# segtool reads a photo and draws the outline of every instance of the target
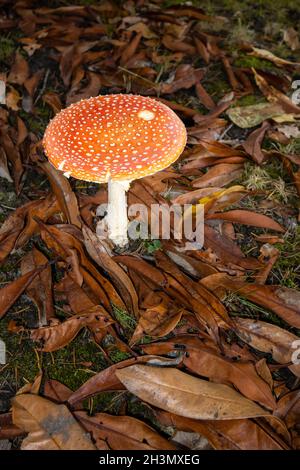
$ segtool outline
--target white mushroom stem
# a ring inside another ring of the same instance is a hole
[[[108,184],[108,210],[106,219],[108,227],[108,235],[110,239],[114,242],[114,244],[121,247],[126,245],[128,242],[128,238],[127,231],[128,227],[127,206],[127,198],[126,193],[130,186],[130,181],[116,181],[109,179]]]

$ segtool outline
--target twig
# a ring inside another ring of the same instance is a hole
[[[50,68],[49,70],[48,68],[45,74],[42,86],[34,102],[34,106],[37,103],[42,96],[46,88],[47,83],[50,72]]]

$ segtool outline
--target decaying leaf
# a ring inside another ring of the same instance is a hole
[[[292,333],[277,326],[272,324],[256,320],[240,318],[236,319],[237,333],[242,339],[256,349],[263,352],[271,354],[274,360],[280,364],[286,364],[289,368],[296,376],[300,377],[300,364],[291,364],[293,352],[296,352],[298,337]]]
[[[32,270],[21,276],[14,281],[4,287],[0,291],[0,318],[5,314],[18,298],[26,289],[37,276],[46,268],[47,264],[39,267]]]
[[[222,421],[214,420],[199,420],[187,418],[169,413],[158,411],[156,416],[160,423],[166,426],[173,426],[178,429],[190,432],[197,432],[206,437],[214,449],[221,450],[288,450],[289,446],[277,435],[273,433],[269,433],[259,424],[258,420],[240,419]]]
[[[107,449],[120,450],[176,450],[175,446],[162,437],[148,425],[134,418],[127,416],[113,416],[103,413],[98,413],[92,417],[83,411],[75,412],[76,417],[84,428],[92,435],[98,449],[109,450]]]
[[[78,227],[81,225],[79,211],[77,202],[76,197],[68,181],[64,175],[59,171],[54,168],[49,162],[44,162],[39,164],[48,177],[54,193],[56,196],[62,211],[63,211],[69,223],[70,223]]]
[[[29,435],[23,441],[21,446],[22,450],[94,450],[96,449],[89,436],[72,415],[65,405],[57,404],[39,396],[27,393],[29,394],[25,394],[17,395],[13,400],[13,423]]]
[[[282,107],[279,103],[269,103],[265,102],[253,105],[245,106],[239,106],[233,107],[227,110],[227,114],[232,122],[236,125],[242,128],[249,128],[254,127],[260,124],[264,121],[268,119],[285,115],[287,121],[289,118]],[[290,119],[292,122],[294,119],[292,113]]]
[[[54,316],[54,312],[52,292],[52,279],[51,266],[49,265],[35,277],[27,289],[27,293],[29,296],[35,303],[37,307],[39,316],[39,326],[45,326],[48,322],[50,318]],[[48,262],[47,258],[36,248],[35,248],[23,258],[21,265],[22,274],[25,274],[39,267],[47,264]]]
[[[86,312],[68,319],[61,323],[56,323],[55,325],[36,329],[31,331],[31,339],[38,342],[41,342],[42,345],[40,349],[45,352],[51,352],[59,349],[65,346],[74,339],[74,338],[83,327],[90,327],[94,330],[106,329],[113,321],[101,306],[96,306]]]
[[[269,414],[253,402],[245,398],[233,389],[226,385],[208,382],[194,377],[172,368],[163,370],[157,367],[140,365],[134,365],[126,368],[117,370],[116,375],[129,391],[137,396],[141,399],[157,407],[167,411],[173,412],[181,416],[198,419],[228,419],[245,418],[263,416]]]

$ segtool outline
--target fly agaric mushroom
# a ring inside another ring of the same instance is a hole
[[[135,95],[116,94],[94,97],[80,101],[59,112],[49,124],[44,135],[43,143],[48,160],[59,170],[63,170],[65,175],[91,182],[108,183],[108,209],[107,214],[108,236],[117,246],[123,246],[127,244],[127,230],[128,226],[126,192],[129,188],[131,181],[153,174],[167,167],[177,159],[184,149],[186,142],[186,130],[184,124],[172,110],[161,102],[151,98]]]

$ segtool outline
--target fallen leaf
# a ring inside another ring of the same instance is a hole
[[[221,163],[217,165],[210,169],[202,176],[193,180],[192,185],[193,187],[200,188],[211,186],[216,186],[221,187],[239,178],[243,171],[243,165],[237,164],[225,164]]]
[[[57,404],[39,396],[30,394],[17,395],[12,401],[13,417],[13,423],[29,435],[22,441],[21,450],[95,450],[96,448],[88,435],[72,415],[66,406],[62,404]]]
[[[226,385],[212,383],[194,377],[172,368],[162,369],[152,366],[134,365],[116,371],[116,375],[129,391],[145,401],[158,408],[175,413],[181,416],[197,419],[228,419],[247,418],[267,415],[269,414],[253,402],[245,398],[233,389]]]
[[[7,158],[4,150],[1,146],[0,149],[0,177],[5,179],[10,182],[14,182],[13,181],[10,174],[7,162]]]
[[[107,328],[113,321],[101,306],[95,306],[88,311],[70,318],[61,323],[31,330],[31,340],[42,343],[39,350],[46,352],[52,352],[64,347],[72,341],[82,328],[92,326],[93,329],[97,328],[98,330]]]
[[[176,450],[175,446],[162,437],[148,425],[135,418],[127,416],[114,416],[104,413],[97,413],[93,416],[89,416],[86,412],[78,411],[75,416],[81,424],[91,435],[98,449],[113,450]]]
[[[279,104],[282,108],[286,114],[296,114],[296,115],[300,113],[300,107],[293,103],[293,101],[287,96],[273,86],[268,84],[268,83],[263,76],[259,74],[253,69],[254,75],[255,80],[257,85],[268,101],[272,103]],[[284,116],[282,121],[286,120]]]
[[[119,369],[133,365],[131,364],[147,363],[163,367],[167,367],[174,364],[178,360],[164,358],[164,357],[149,355],[144,355],[146,356],[133,357],[112,365],[93,376],[89,379],[68,398],[68,403],[72,406],[103,391],[123,390],[124,386],[117,377],[116,372]]]
[[[219,213],[207,214],[206,219],[217,219],[230,221],[232,222],[274,230],[284,233],[285,229],[271,218],[262,214],[261,214],[246,210],[235,209],[225,212]]]
[[[144,351],[154,354],[166,354],[175,353],[180,350],[180,344],[184,345],[185,354],[182,362],[189,371],[202,377],[206,377],[212,381],[218,383],[231,384],[246,397],[261,404],[263,406],[269,409],[275,409],[276,403],[271,391],[266,382],[260,378],[253,364],[249,362],[235,361],[229,359],[221,356],[219,352],[205,344],[199,339],[195,337],[177,337],[160,343],[152,343],[145,346]]]
[[[132,57],[135,53],[137,49],[142,38],[142,33],[138,32],[129,43],[125,48],[122,53],[120,60],[120,64],[122,65],[126,65],[126,64]]]
[[[0,291],[0,318],[5,315],[5,314],[15,302],[18,298],[27,288],[35,278],[38,275],[45,269],[47,265],[45,265],[34,269],[21,276],[4,287]]]
[[[55,169],[49,162],[39,162],[38,164],[46,174],[49,179],[52,189],[57,198],[62,211],[65,215],[68,222],[78,227],[81,226],[79,209],[76,197],[67,179],[60,171]]]
[[[252,47],[252,51],[249,55],[261,58],[267,60],[268,60],[273,63],[279,67],[284,67],[288,66],[299,67],[300,65],[299,63],[294,62],[284,59],[281,58],[275,55],[271,52],[267,50],[254,47]]]
[[[48,322],[50,318],[54,316],[54,310],[52,292],[52,274],[50,265],[48,265],[36,276],[26,290],[27,295],[34,301],[38,309],[39,321],[39,326],[45,326]],[[41,251],[34,247],[32,251],[27,254],[22,260],[21,265],[21,271],[23,275],[41,266],[45,266],[48,262],[48,260]]]
[[[283,31],[283,41],[289,46],[292,51],[298,50],[300,48],[300,44],[298,32],[292,27],[290,27]]]
[[[162,301],[159,305],[151,307],[141,312],[141,316],[134,332],[130,340],[130,346],[137,342],[146,334],[152,337],[160,337],[165,336],[171,333],[181,319],[184,310],[175,306],[166,302]]]
[[[11,412],[7,412],[9,413],[1,413],[0,416],[0,440],[7,439],[13,439],[17,437],[24,435],[24,431],[12,423],[12,416]]]
[[[156,417],[161,424],[165,426],[172,426],[177,429],[196,432],[206,437],[214,449],[219,450],[286,450],[290,448],[278,436],[267,433],[263,427],[259,424],[258,420],[240,419],[222,421],[212,420],[200,420],[192,419],[161,411],[156,411]]]
[[[226,111],[227,114],[232,122],[236,125],[241,128],[247,128],[254,127],[260,124],[264,121],[275,117],[282,116],[286,114],[282,106],[278,103],[269,103],[265,102],[253,105],[245,106],[239,106],[233,107]],[[291,115],[291,120],[294,120],[292,113]]]
[[[300,365],[295,364],[289,365],[292,360],[292,355],[295,350],[293,347],[293,343],[299,339],[296,335],[275,325],[257,320],[242,318],[236,318],[236,333],[241,339],[254,348],[265,353],[271,354],[274,360],[280,364],[287,364],[290,370],[298,377],[300,377]]]
[[[261,149],[261,145],[263,141],[265,134],[270,127],[270,124],[267,122],[263,122],[262,126],[254,131],[248,136],[246,140],[242,145],[246,152],[251,155],[253,159],[256,163],[261,164],[265,157]]]
[[[22,85],[28,77],[30,73],[28,63],[24,58],[18,51],[15,56],[14,64],[13,65],[8,76],[7,82],[15,84]]]

